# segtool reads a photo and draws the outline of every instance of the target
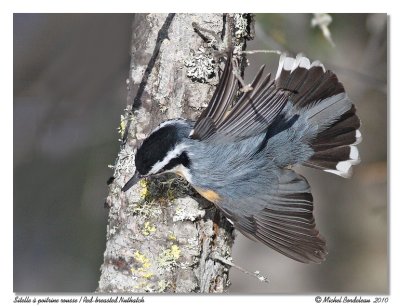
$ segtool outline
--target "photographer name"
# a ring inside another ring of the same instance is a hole
[[[351,297],[344,296],[336,297],[338,296],[333,297],[327,296],[322,299],[322,303],[370,303],[371,301],[371,300],[367,298],[357,297],[358,296],[354,297],[350,298]]]

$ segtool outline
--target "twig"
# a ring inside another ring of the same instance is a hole
[[[265,53],[269,53],[281,55],[282,53],[281,51],[277,50],[250,50],[246,51],[238,51],[239,56],[240,55],[244,54],[248,54]]]
[[[212,44],[212,40],[211,40],[204,35],[203,33],[206,33],[212,36],[216,42],[217,44],[221,45],[222,43],[222,41],[218,34],[213,31],[200,26],[200,25],[193,21],[192,26],[197,34],[205,41]]]
[[[245,92],[247,92],[253,90],[253,89],[250,84],[247,85],[242,78],[238,72],[239,71],[238,64],[236,60],[237,59],[232,59],[233,67],[233,73],[234,75],[238,80],[241,84],[242,88],[241,87],[240,91]]]
[[[251,272],[250,272],[239,266],[235,264],[231,261],[222,257],[217,254],[212,254],[210,257],[215,260],[218,261],[222,262],[223,264],[228,265],[235,268],[244,273],[251,276],[256,278],[260,281],[264,282],[269,283],[269,279],[266,277],[262,275],[261,275],[259,271]]]

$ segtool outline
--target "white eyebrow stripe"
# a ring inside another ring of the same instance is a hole
[[[189,146],[185,144],[178,144],[173,150],[169,151],[167,155],[165,156],[163,160],[159,161],[153,165],[153,166],[149,172],[149,174],[155,174],[159,171],[171,161],[172,159],[177,157],[182,154],[184,150]]]

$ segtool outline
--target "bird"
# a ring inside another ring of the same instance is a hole
[[[297,173],[293,167],[299,165],[319,169],[348,179],[352,173],[352,166],[361,163],[357,146],[361,141],[360,120],[356,113],[356,109],[335,73],[326,69],[320,61],[311,61],[302,54],[292,57],[281,54],[275,77],[269,73],[264,75],[265,65],[261,66],[251,85],[252,89],[238,95],[239,83],[236,74],[232,51],[226,56],[224,68],[220,75],[219,82],[210,101],[196,121],[180,118],[170,119],[160,123],[143,141],[136,151],[134,176],[123,186],[122,191],[126,192],[142,178],[167,173],[174,173],[185,178],[199,194],[214,204],[233,225],[238,230],[246,237],[264,244],[274,250],[296,261],[304,263],[320,263],[325,260],[328,252],[325,240],[317,228],[313,213],[314,207],[310,185],[305,177]]]

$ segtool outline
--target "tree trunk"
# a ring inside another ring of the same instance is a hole
[[[245,47],[245,40],[253,37],[252,16],[248,14],[225,15],[221,14],[137,14],[133,22],[132,56],[128,86],[128,106],[121,120],[122,145],[114,169],[114,179],[109,185],[109,194],[105,203],[110,209],[107,230],[107,241],[99,284],[98,292],[224,292],[229,285],[229,267],[214,259],[213,253],[224,258],[230,257],[233,240],[233,230],[230,224],[213,205],[202,198],[184,181],[175,177],[161,177],[157,179],[143,180],[125,193],[120,189],[134,173],[134,156],[137,144],[155,127],[164,120],[178,117],[196,119],[211,97],[218,80],[218,63],[213,62],[209,53],[203,46],[205,37],[212,38],[211,32],[195,32],[191,23],[196,22],[199,26],[217,33],[225,42],[235,44],[240,51]],[[223,49],[216,39],[208,44]]]

